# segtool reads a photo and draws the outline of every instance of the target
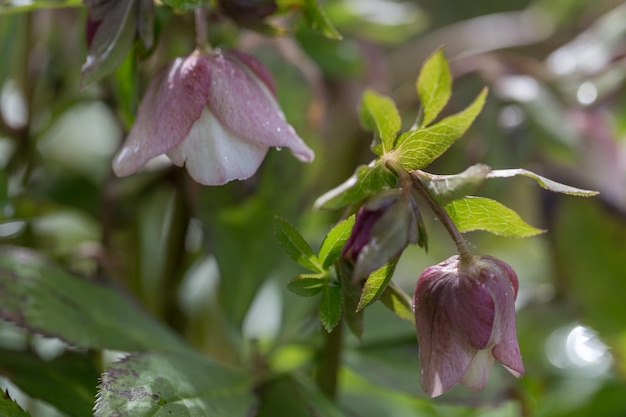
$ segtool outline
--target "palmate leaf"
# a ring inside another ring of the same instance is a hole
[[[486,87],[467,108],[460,112],[445,118],[430,126],[409,131],[400,135],[395,149],[389,157],[397,160],[407,170],[422,169],[444,153],[452,144],[466,132],[482,109],[487,95]]]
[[[418,77],[416,84],[418,95],[422,104],[422,117],[421,126],[428,126],[440,113],[448,102],[452,91],[452,78],[448,64],[443,53],[443,49],[437,49],[425,62]]]
[[[364,128],[376,132],[381,141],[381,146],[374,147],[374,152],[379,155],[387,152],[392,149],[396,136],[401,126],[401,119],[395,104],[390,98],[378,94],[368,89],[363,95],[360,110],[360,116],[361,122]]]
[[[527,237],[536,235],[544,232],[544,230],[536,228],[524,222],[515,211],[494,200],[481,197],[466,197],[466,198],[455,200],[444,207],[446,211],[456,225],[460,232],[465,232],[477,230],[482,230],[490,232],[497,235],[508,237]]]
[[[29,417],[30,415],[29,413],[21,409],[18,404],[9,397],[8,393],[0,391],[0,416],[5,417]]]
[[[189,349],[177,336],[143,310],[132,300],[118,291],[105,285],[72,275],[63,270],[32,250],[15,247],[0,247],[0,318],[10,321],[35,333],[57,337],[76,347],[92,349],[108,349],[124,351],[151,350],[168,350],[185,351]]]
[[[286,220],[276,216],[274,232],[281,246],[292,259],[302,266],[314,272],[322,272],[325,270],[308,244],[295,228]]]
[[[227,367],[198,354],[190,353],[173,353],[149,353],[133,354],[114,364],[103,374],[95,410],[95,417],[164,417],[175,416],[198,417],[248,417],[256,403],[256,399],[252,392],[252,382],[249,375]]]

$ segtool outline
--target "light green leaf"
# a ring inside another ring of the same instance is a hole
[[[92,358],[86,355],[72,352],[67,352],[60,356],[48,361],[43,360],[34,353],[4,350],[0,350],[0,374],[10,375],[11,381],[29,396],[42,400],[52,405],[69,416],[82,417],[91,415],[97,393],[95,388],[100,375]],[[0,405],[0,416],[6,416],[1,411]]]
[[[457,226],[460,232],[466,232],[476,230],[482,230],[490,232],[497,235],[508,237],[528,237],[545,232],[528,224],[513,210],[494,200],[481,197],[467,197],[452,202],[445,206],[445,209]]]
[[[37,0],[28,2],[11,0],[0,1],[0,15],[13,13],[33,11],[40,9],[52,9],[59,8],[78,7],[82,6],[81,0]]]
[[[5,417],[29,417],[30,415],[29,413],[21,409],[17,403],[10,398],[8,394],[0,390],[0,416]]]
[[[460,137],[464,134],[481,111],[487,95],[486,87],[467,108],[456,114],[449,116],[430,126],[406,132],[399,137],[397,146],[390,156],[400,162],[405,169],[412,170],[424,168],[441,155]]]
[[[341,317],[342,307],[342,295],[340,286],[335,282],[330,282],[324,288],[320,305],[320,317],[322,324],[326,331],[330,333],[335,327],[338,324]]]
[[[101,21],[95,34],[87,55],[86,61],[82,68],[81,89],[110,73],[121,64],[129,51],[136,33],[136,22],[135,17],[136,5],[134,0],[115,2]]]
[[[387,286],[391,279],[395,270],[397,264],[398,258],[395,258],[371,274],[367,279],[362,290],[360,299],[357,308],[358,312],[380,297],[381,294],[386,290]]]
[[[437,49],[426,61],[423,65],[416,83],[418,95],[422,104],[423,114],[421,125],[428,126],[440,113],[447,103],[451,95],[452,89],[452,78],[449,67],[442,49]]]
[[[534,172],[523,169],[507,169],[505,170],[494,170],[487,174],[487,178],[506,178],[516,176],[525,176],[534,179],[541,187],[550,191],[560,193],[577,196],[586,197],[592,196],[600,194],[596,191],[581,189],[562,184],[534,173]]]
[[[328,269],[332,264],[338,260],[345,245],[351,234],[355,221],[355,215],[351,215],[351,216],[337,224],[329,231],[321,245],[319,252],[318,257],[321,262],[324,269]]]
[[[282,218],[276,217],[274,222],[275,224],[274,232],[281,246],[290,257],[303,267],[315,272],[323,272],[324,270],[316,256],[308,244],[294,227],[289,222]]]
[[[92,349],[107,349],[124,351],[153,350],[171,350],[186,351],[190,349],[177,336],[142,310],[136,302],[114,289],[103,284],[78,277],[66,272],[29,249],[13,247],[0,247],[0,317],[37,333],[58,337],[77,347]]]
[[[341,40],[342,38],[341,34],[337,31],[322,9],[321,9],[316,0],[304,0],[303,3],[304,8],[303,10],[305,18],[312,29],[321,34],[327,38],[335,40]]]
[[[382,152],[376,152],[377,147],[375,147],[375,152],[380,155],[389,151],[392,149],[397,134],[401,126],[401,119],[395,104],[391,98],[378,94],[370,89],[364,92],[360,108],[360,119],[364,128],[368,130],[375,131],[381,140],[382,148]]]
[[[193,353],[146,353],[132,355],[112,365],[102,376],[95,412],[96,417],[126,416],[139,417],[167,416],[210,417],[244,417],[249,415],[256,402],[256,398],[252,393],[252,382],[247,374],[228,368],[201,355]]]
[[[390,281],[383,292],[380,296],[380,301],[390,310],[399,317],[409,321],[415,323],[412,301],[410,297],[392,281]]]
[[[476,164],[469,167],[464,171],[458,174],[450,175],[435,175],[419,170],[415,170],[412,174],[419,179],[428,190],[433,198],[441,205],[446,205],[452,201],[469,195],[474,193],[483,185],[491,170],[489,166],[482,164]]]
[[[296,277],[287,284],[287,288],[292,292],[303,297],[309,297],[314,296],[322,292],[325,286],[328,285],[328,279],[327,277],[314,274],[304,274]]]
[[[363,165],[357,168],[356,172],[346,181],[318,198],[314,205],[316,208],[333,209],[341,208],[361,201],[366,198],[388,187],[393,187],[397,180],[395,175],[390,171],[379,161],[374,161],[367,166]]]

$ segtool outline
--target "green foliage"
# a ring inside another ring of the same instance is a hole
[[[531,171],[523,169],[508,169],[506,170],[493,170],[487,174],[486,178],[507,178],[517,176],[525,176],[533,179],[543,188],[553,192],[565,194],[582,197],[587,197],[599,194],[597,191],[587,190],[582,189],[562,184],[539,175]]]
[[[453,201],[444,207],[445,209],[461,232],[467,232],[477,230],[484,230],[501,236],[512,237],[527,237],[536,235],[544,232],[544,230],[538,229],[524,222],[515,211],[494,200],[481,197],[467,197]]]
[[[449,101],[452,91],[452,78],[448,64],[443,53],[443,49],[438,49],[426,60],[418,77],[416,84],[418,95],[422,104],[423,115],[420,125],[427,126],[437,117]]]
[[[0,391],[0,414],[4,417],[29,417],[30,415],[19,407],[19,405],[10,398],[7,393]]]
[[[246,417],[257,401],[251,393],[251,381],[249,376],[226,367],[203,356],[189,352],[184,354],[169,352],[171,353],[144,353],[131,355],[115,363],[103,374],[99,396],[95,409],[95,417],[124,416],[142,417],[159,416],[179,416],[200,417],[209,416],[222,417]]]
[[[295,261],[302,266],[316,272],[323,272],[324,269],[308,244],[293,226],[285,220],[280,218],[275,218],[275,234],[284,251]]]
[[[328,285],[324,286],[320,303],[320,319],[325,330],[330,333],[340,321],[342,310],[342,293],[340,285],[332,280]]]
[[[182,10],[187,10],[194,9],[201,6],[204,0],[163,0],[163,3],[175,9]]]
[[[63,8],[72,7],[78,7],[83,5],[82,0],[36,0],[25,2],[10,0],[6,0],[0,3],[0,14],[6,14],[24,12],[33,11],[39,9]]]
[[[292,292],[303,297],[309,297],[314,296],[323,291],[328,284],[328,277],[311,274],[303,274],[294,278],[287,284],[287,288]]]
[[[412,302],[411,300],[404,291],[391,281],[390,281],[380,296],[380,301],[397,316],[414,323],[415,321]]]
[[[397,258],[396,258],[371,274],[370,275],[365,282],[357,308],[358,312],[380,297],[387,287],[395,270],[397,263]]]
[[[324,268],[328,268],[339,259],[341,252],[351,233],[355,220],[355,215],[351,215],[346,219],[340,222],[336,225],[328,232],[321,245],[318,256],[323,265]]]
[[[297,0],[302,2],[303,10],[305,18],[312,29],[330,39],[339,40],[342,38],[339,32],[335,28],[319,5],[316,0]]]
[[[382,149],[375,148],[375,153],[380,154],[388,152],[392,149],[397,134],[401,126],[401,121],[399,113],[393,101],[389,98],[378,94],[373,91],[368,90],[363,95],[360,111],[360,116],[361,122],[364,128],[376,132],[381,142]]]

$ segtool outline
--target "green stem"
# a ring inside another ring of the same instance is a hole
[[[198,52],[199,51],[202,53],[207,53],[211,51],[211,48],[208,42],[208,34],[206,14],[206,10],[202,7],[199,7],[194,10],[195,30],[196,37],[195,39]]]
[[[413,182],[413,187],[417,192],[426,202],[434,213],[444,226],[456,245],[461,259],[461,263],[470,264],[473,262],[473,258],[465,240],[461,234],[453,221],[445,210],[432,196],[421,181],[418,174],[413,171],[409,173]]]
[[[343,321],[340,321],[334,329],[329,333],[323,332],[325,338],[324,343],[324,347],[321,353],[321,357],[318,366],[316,378],[316,382],[321,391],[331,400],[335,400],[337,393],[337,386],[338,374],[341,357],[343,330]]]

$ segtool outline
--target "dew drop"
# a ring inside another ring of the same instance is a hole
[[[278,146],[275,148],[277,151],[281,151],[282,149],[282,147]]]

